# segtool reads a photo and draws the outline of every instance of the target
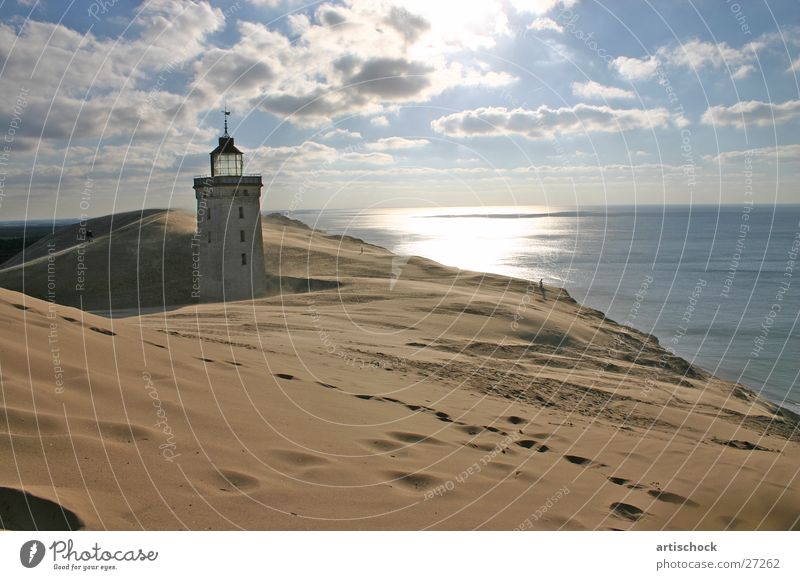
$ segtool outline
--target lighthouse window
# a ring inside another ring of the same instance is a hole
[[[212,237],[211,232],[208,232],[208,243],[211,243],[212,239]]]
[[[244,211],[243,206],[239,206],[239,218],[242,219],[244,218]]]
[[[241,242],[245,242],[245,232],[244,230],[240,230],[240,240]]]
[[[211,221],[211,209],[209,206],[207,209],[207,220]]]
[[[246,265],[247,263],[247,257],[245,253],[242,253],[241,255],[241,259],[242,265]]]

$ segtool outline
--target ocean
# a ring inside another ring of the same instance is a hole
[[[388,248],[401,255],[420,255],[462,269],[497,273],[565,287],[577,301],[600,310],[610,318],[656,336],[665,347],[718,376],[744,384],[774,402],[800,413],[800,391],[797,386],[800,369],[800,261],[800,205],[744,205],[738,206],[620,206],[571,208],[515,207],[484,207],[342,210],[301,210],[287,215],[330,233],[351,235]]]

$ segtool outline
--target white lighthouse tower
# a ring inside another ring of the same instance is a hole
[[[200,300],[204,302],[239,300],[257,297],[266,290],[266,281],[261,224],[260,201],[262,186],[261,174],[243,175],[243,153],[235,147],[233,136],[228,135],[227,118],[230,113],[226,108],[224,112],[224,135],[219,138],[219,146],[210,153],[211,176],[194,178],[194,187],[197,204],[197,234],[199,249],[199,274]]]

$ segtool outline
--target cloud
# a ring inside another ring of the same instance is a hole
[[[366,149],[373,151],[382,151],[406,149],[417,148],[425,146],[429,144],[428,139],[410,139],[399,137],[391,137],[387,138],[383,138],[371,143],[366,144]]]
[[[207,48],[206,39],[223,25],[224,17],[221,11],[210,6],[207,2],[191,1],[180,3],[155,0],[144,5],[124,38],[106,38],[95,36],[91,31],[80,33],[61,24],[29,20],[18,31],[8,24],[0,24],[0,58],[5,62],[0,81],[0,91],[5,95],[15,95],[23,87],[30,89],[25,115],[19,135],[46,139],[112,139],[119,136],[138,139],[157,136],[169,139],[178,136],[186,140],[185,128],[196,128],[198,114],[203,106],[198,100],[173,93],[166,89],[166,82],[190,70],[190,63]]]
[[[390,125],[390,123],[387,117],[382,115],[377,116],[369,120],[372,126],[379,127],[386,127]]]
[[[394,158],[390,155],[385,153],[375,152],[364,153],[356,152],[348,152],[339,157],[339,159],[344,162],[349,162],[362,164],[379,165],[385,165],[394,163]]]
[[[408,61],[402,58],[393,58],[379,57],[367,61],[361,64],[358,71],[353,75],[345,77],[345,83],[353,87],[360,94],[372,95],[389,100],[412,97],[421,93],[432,84],[433,80],[428,74],[434,71],[434,67],[418,62]]]
[[[288,35],[261,23],[242,21],[238,24],[239,38],[231,47],[211,49],[195,67],[197,89],[208,99],[217,99],[228,92],[238,108],[257,108],[282,117],[294,125],[311,127],[326,124],[346,115],[373,115],[406,103],[425,102],[451,88],[469,86],[499,86],[517,80],[511,74],[481,68],[478,62],[463,57],[466,44],[455,43],[465,22],[480,22],[486,34],[487,8],[483,3],[461,7],[454,13],[451,5],[446,11],[441,3],[401,0],[399,5],[363,0],[353,0],[344,4],[321,3],[311,14],[296,13],[287,18]],[[449,41],[448,25],[455,36]]]
[[[697,39],[692,39],[677,45],[659,47],[655,54],[644,58],[621,56],[613,60],[612,65],[622,77],[632,81],[644,80],[655,77],[659,64],[673,68],[682,68],[698,72],[709,69],[730,69],[732,78],[738,80],[743,79],[756,70],[757,52],[768,45],[763,39],[751,42],[739,48],[734,48],[724,42],[714,43]]]
[[[640,58],[621,56],[616,58],[612,61],[612,65],[623,78],[632,81],[645,80],[655,76],[659,63],[658,59],[653,56],[649,56],[645,58]]]
[[[420,21],[425,21],[429,25],[422,31],[418,25],[414,27],[417,33],[415,41],[416,45],[436,54],[474,50],[488,49],[494,47],[498,37],[509,36],[511,33],[505,8],[501,0],[462,1],[456,0],[393,0],[392,5],[418,17]],[[379,4],[374,0],[366,0],[372,4]],[[397,14],[394,7],[391,12]]]
[[[401,34],[408,44],[412,44],[419,39],[420,36],[429,30],[431,26],[429,22],[417,14],[413,14],[405,8],[400,6],[393,6],[390,10],[389,15],[384,18],[383,22],[392,27]]]
[[[736,80],[741,80],[745,78],[749,75],[756,70],[754,65],[746,64],[748,65],[743,65],[737,68],[732,75],[732,78]]]
[[[734,48],[724,42],[714,43],[697,39],[693,39],[674,47],[663,47],[658,49],[657,54],[662,61],[674,67],[683,67],[698,70],[709,68],[721,68],[725,67],[736,69],[736,74],[745,75],[754,70],[752,63],[756,62],[756,52],[764,46],[762,42],[752,42],[745,45],[741,48]]]
[[[309,169],[316,172],[321,168],[334,167],[339,163],[346,163],[350,165],[386,165],[394,162],[394,158],[390,154],[360,146],[350,146],[338,149],[313,141],[306,141],[300,145],[275,147],[264,146],[248,151],[247,159],[248,165],[262,169],[282,172]]]
[[[553,109],[543,106],[535,110],[515,109],[511,110],[501,107],[488,107],[465,111],[441,117],[430,124],[436,132],[455,137],[521,135],[530,139],[542,139],[551,137],[557,134],[579,134],[599,132],[611,133],[641,129],[663,128],[678,124],[678,120],[671,116],[667,109],[660,108],[647,110],[639,109],[615,109],[605,106],[578,104],[573,107]]]
[[[793,100],[778,104],[757,101],[751,101],[739,102],[730,106],[718,105],[709,107],[702,116],[702,122],[709,125],[730,126],[741,128],[748,126],[767,126],[780,125],[797,120],[800,115],[800,100]]]
[[[633,92],[620,88],[603,85],[594,81],[588,81],[583,83],[575,82],[572,83],[571,88],[574,95],[581,98],[602,100],[621,99],[634,99],[635,96]]]
[[[354,139],[361,139],[362,137],[361,132],[356,132],[341,128],[337,128],[324,132],[320,137],[321,140],[331,140]]]
[[[571,8],[578,4],[578,0],[510,0],[511,6],[519,13],[545,14],[560,6],[564,8]]]
[[[766,147],[747,150],[733,151],[723,152],[715,156],[709,156],[708,159],[720,163],[739,163],[746,159],[758,159],[767,162],[775,162],[775,161],[795,164],[800,163],[800,144],[794,144],[772,147]]]
[[[335,148],[312,141],[307,141],[299,145],[275,147],[263,146],[248,151],[248,164],[259,168],[278,169],[288,166],[303,166],[311,164],[332,164],[338,159],[339,153]]]
[[[543,31],[548,31],[563,32],[562,26],[552,19],[548,17],[538,17],[526,27],[528,30]]]

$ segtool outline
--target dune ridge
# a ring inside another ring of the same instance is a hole
[[[0,290],[0,405],[0,453],[7,468],[0,476],[0,528],[173,529],[797,529],[800,510],[798,417],[739,385],[723,381],[666,352],[653,337],[622,326],[575,302],[564,290],[500,276],[452,269],[417,256],[399,261],[390,251],[344,236],[331,236],[277,215],[264,223],[266,266],[277,282],[270,294],[251,301],[187,306],[147,315],[112,320],[72,308],[67,282],[75,255],[66,247],[61,292],[54,303],[7,289]],[[192,215],[157,211],[131,222],[108,239],[97,235],[89,253],[99,278],[81,299],[85,305],[130,307],[145,296],[181,299],[182,246],[193,229]],[[35,257],[30,247],[29,261],[0,271],[0,283],[12,287],[25,270],[27,290],[47,274],[47,254]],[[145,259],[125,247],[140,237]],[[19,511],[21,497],[34,509]]]

